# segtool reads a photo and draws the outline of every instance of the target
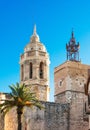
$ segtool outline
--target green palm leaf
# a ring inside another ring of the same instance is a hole
[[[18,121],[18,130],[21,130],[21,121],[20,123],[21,119],[21,116],[20,116],[23,112],[23,110],[24,106],[31,107],[35,106],[39,108],[40,109],[44,108],[37,98],[35,94],[35,92],[34,94],[31,90],[31,86],[30,88],[28,87],[24,84],[15,83],[17,84],[15,86],[14,84],[9,86],[9,87],[11,90],[10,94],[9,92],[8,94],[8,98],[6,99],[1,99],[0,102],[1,100],[0,105],[0,109],[2,113],[3,111],[4,115],[11,109],[16,106],[17,107]]]

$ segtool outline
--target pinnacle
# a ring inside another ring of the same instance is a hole
[[[36,30],[36,23],[34,26],[33,35],[37,35]]]

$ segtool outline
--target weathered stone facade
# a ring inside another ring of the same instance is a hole
[[[70,125],[69,129],[72,130],[87,130],[88,128],[88,121],[87,123],[84,119],[85,109],[85,101],[87,100],[87,96],[86,98],[84,90],[84,85],[87,81],[88,75],[88,70],[90,69],[90,65],[85,65],[80,62],[68,61],[63,64],[55,68],[54,75],[55,91],[55,102],[60,103],[69,103],[70,105],[70,116],[69,114],[70,121]],[[88,118],[87,116],[86,118]]]
[[[90,69],[90,65],[85,65],[80,62],[68,61],[63,64],[55,68],[54,75],[55,91],[55,102],[63,102],[61,103],[69,102],[69,100],[72,100],[72,96],[71,92],[82,93],[83,95],[82,99],[83,98],[85,100],[84,88],[84,84],[86,83],[88,76],[88,70]],[[60,100],[59,95],[63,95],[62,100]]]
[[[38,108],[34,107],[33,109],[27,108],[25,106],[23,117],[22,115],[23,126],[22,130],[26,130],[25,129],[26,126],[27,130],[69,130],[68,127],[69,129],[69,124],[68,120],[69,116],[68,114],[69,108],[69,104],[62,104],[47,102],[43,102],[43,107],[44,105],[45,109],[39,110]],[[16,130],[17,128],[17,122],[16,111],[15,109],[11,109],[13,110],[11,111],[6,115],[5,120],[5,130]],[[14,115],[14,119],[13,117]]]
[[[4,117],[3,112],[2,114],[0,110],[0,130],[4,130],[4,124],[5,126],[4,121]],[[2,99],[2,100],[5,99],[5,94],[4,93],[0,93],[0,100]],[[0,101],[1,104],[2,101]]]
[[[30,43],[28,43],[24,49],[24,53],[21,55],[20,60],[20,75],[21,83],[25,83],[26,85],[30,87],[31,86],[33,91],[34,91],[39,99],[43,101],[49,101],[49,90],[50,92],[49,83],[49,66],[50,62],[49,60],[49,56],[45,47],[40,41],[39,36],[37,34],[36,29],[36,25],[34,28],[33,35],[31,36]]]
[[[79,55],[79,49],[78,51],[76,56],[76,49],[79,48],[79,42],[77,46],[77,44],[75,49],[75,42],[74,33],[72,33],[72,37],[70,40],[69,45],[67,45],[68,54],[69,60],[59,66],[55,68],[54,73],[55,95],[55,102],[48,102],[49,98],[49,66],[50,62],[49,60],[49,56],[44,45],[41,43],[39,37],[36,32],[36,27],[34,27],[34,31],[32,37],[31,35],[30,43],[25,46],[24,52],[20,57],[20,81],[21,83],[25,83],[27,86],[32,88],[32,91],[34,91],[39,99],[41,100],[43,105],[45,109],[39,110],[39,109],[35,107],[32,109],[26,107],[24,108],[24,112],[22,118],[22,130],[87,130],[88,128],[88,116],[85,115],[85,102],[87,98],[84,93],[84,84],[86,83],[88,76],[88,70],[90,69],[90,65],[85,65],[81,63],[77,57],[75,57]],[[17,130],[17,117],[16,108],[14,108],[9,112],[8,112],[4,119],[2,115],[0,113],[0,130]],[[1,94],[0,98],[5,98],[5,94]],[[73,52],[73,53],[69,51],[70,47]],[[73,60],[75,59],[76,61]]]

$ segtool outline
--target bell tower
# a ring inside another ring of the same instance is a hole
[[[33,34],[30,39],[30,42],[26,45],[24,49],[24,53],[22,55],[21,53],[20,60],[20,79],[21,83],[25,83],[28,87],[31,86],[32,90],[36,93],[37,97],[42,101],[48,101],[49,99],[49,90],[50,92],[49,83],[49,66],[50,62],[49,60],[49,56],[45,47],[40,41],[40,39],[37,33],[36,28],[36,24],[34,27]]]

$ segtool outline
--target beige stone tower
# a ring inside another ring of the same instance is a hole
[[[66,44],[67,54],[67,61],[59,66],[55,68],[54,73],[55,91],[55,102],[60,103],[69,103],[70,105],[69,118],[68,116],[69,124],[69,130],[87,130],[87,126],[88,126],[87,122],[84,122],[84,113],[85,101],[87,100],[87,96],[86,98],[84,90],[84,85],[87,81],[88,75],[88,70],[90,69],[90,65],[86,65],[81,63],[79,60],[79,46],[80,48],[79,42],[77,45],[74,37],[74,33],[72,31],[72,36],[68,44]]]
[[[39,37],[36,31],[36,26],[34,26],[34,29],[33,34],[30,39],[30,42],[26,45],[24,49],[24,53],[21,55],[20,60],[20,79],[21,83],[25,83],[27,86],[31,86],[33,91],[34,91],[39,99],[43,101],[48,101],[49,99],[49,90],[50,92],[49,83],[49,66],[50,62],[49,60],[49,56],[45,47],[40,41]]]
[[[84,88],[84,84],[87,82],[88,74],[88,70],[90,69],[90,65],[86,65],[81,63],[81,62],[70,61],[66,61],[66,62],[55,68],[54,74],[55,86],[55,102],[65,103],[66,102],[70,103],[71,102],[76,100],[77,98],[77,101],[79,97],[80,98],[84,100],[85,96]]]

